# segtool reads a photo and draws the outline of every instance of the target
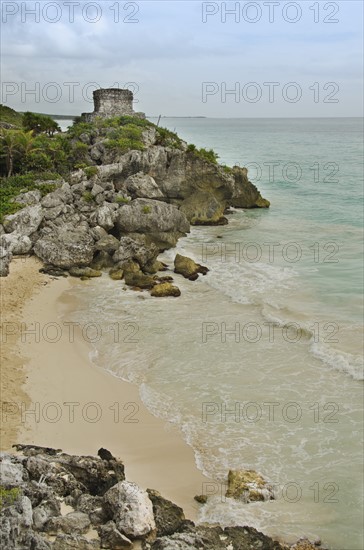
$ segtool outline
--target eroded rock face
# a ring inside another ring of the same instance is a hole
[[[116,219],[116,226],[122,232],[132,233],[132,232],[148,234],[168,232],[179,233],[181,236],[189,232],[189,224],[183,213],[178,210],[175,206],[159,201],[147,199],[136,199],[119,210]]]
[[[156,183],[154,179],[150,175],[139,172],[136,174],[128,177],[125,182],[125,190],[132,198],[163,199],[163,194]]]
[[[155,529],[155,523],[152,504],[147,492],[139,488],[135,483],[123,481],[111,488],[104,496],[105,501],[110,510],[117,529],[128,537],[135,538],[144,536]]]
[[[87,266],[92,262],[94,251],[94,243],[93,239],[89,233],[85,231],[74,229],[73,231],[68,229],[59,228],[56,232],[45,236],[39,239],[34,246],[34,253],[47,264],[62,268],[78,267]]]

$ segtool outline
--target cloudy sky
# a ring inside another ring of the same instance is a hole
[[[229,117],[269,117],[362,116],[362,78],[363,2],[359,0],[339,0],[335,2],[303,0],[295,2],[281,1],[201,2],[197,0],[156,1],[152,0],[91,2],[82,0],[26,2],[1,0],[2,17],[1,102],[18,110],[74,115],[93,110],[92,91],[99,87],[128,87],[134,91],[136,109],[151,115]]]

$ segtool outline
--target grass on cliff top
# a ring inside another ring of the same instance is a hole
[[[205,160],[214,164],[218,164],[217,160],[220,156],[212,150],[213,149],[207,150],[204,148],[199,149],[193,144],[189,144],[187,150],[188,152],[201,159]]]
[[[51,180],[56,180],[61,178],[60,174],[50,173],[42,173],[38,174],[30,173],[29,174],[12,176],[8,178],[0,178],[0,223],[2,223],[5,216],[11,214],[13,214],[24,207],[24,205],[14,202],[13,201],[14,198],[21,193],[33,190],[40,190],[42,197],[55,190],[57,184],[41,183]]]
[[[23,115],[8,107],[1,104],[0,105],[0,121],[3,122],[11,124],[17,127],[22,127],[23,123]]]

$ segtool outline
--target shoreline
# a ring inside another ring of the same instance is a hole
[[[106,448],[115,456],[124,462],[128,478],[142,487],[158,490],[165,497],[183,508],[187,518],[195,520],[200,506],[193,497],[204,492],[204,483],[214,482],[197,469],[192,448],[187,445],[176,427],[152,415],[141,401],[137,387],[114,377],[96,366],[89,359],[91,345],[82,339],[81,331],[72,331],[67,323],[67,314],[73,306],[62,294],[74,284],[86,284],[70,278],[53,281],[37,272],[40,266],[34,258],[14,262],[11,273],[2,287],[19,287],[19,271],[24,269],[28,276],[23,282],[24,286],[23,300],[13,307],[12,314],[4,312],[5,322],[12,322],[15,317],[25,323],[29,332],[20,335],[20,331],[8,339],[7,347],[14,350],[13,356],[5,352],[6,365],[3,378],[12,380],[10,372],[17,372],[16,382],[4,394],[4,401],[12,401],[15,407],[6,409],[7,415],[4,425],[4,436],[1,446],[3,450],[11,450],[11,445],[17,443],[59,448],[68,454],[89,455],[96,456],[100,447]]]

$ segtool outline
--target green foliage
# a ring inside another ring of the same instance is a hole
[[[80,121],[75,120],[73,124],[68,130],[68,135],[73,138],[74,137],[80,137],[80,135],[85,133],[90,134],[93,130],[93,124],[84,122],[82,120]]]
[[[115,198],[115,202],[121,204],[128,204],[130,202],[130,198],[126,197],[118,196]]]
[[[151,207],[147,205],[142,208],[142,212],[145,214],[147,214],[151,213]]]
[[[42,181],[54,181],[60,179],[60,175],[55,173],[45,173],[38,174],[30,173],[23,175],[18,175],[7,178],[0,178],[0,223],[6,215],[13,214],[25,206],[12,201],[16,196],[22,192],[30,191],[36,189],[40,191],[43,196],[53,191],[57,187],[56,183],[42,183]]]
[[[93,194],[89,191],[85,191],[82,196],[84,201],[88,203],[91,203],[95,201],[95,198]]]
[[[110,150],[114,150],[118,151],[122,153],[131,150],[144,150],[145,146],[141,141],[128,138],[121,137],[117,139],[110,139],[106,140],[104,144],[106,148]]]
[[[182,142],[182,141],[177,134],[171,131],[166,128],[160,127],[156,127],[157,133],[157,144],[160,145],[167,147],[177,148],[181,148]]]
[[[23,128],[29,131],[32,130],[36,134],[45,133],[49,136],[53,136],[55,132],[60,132],[61,130],[57,122],[50,117],[46,115],[39,114],[30,112],[26,112],[23,116]]]
[[[6,489],[5,487],[1,486],[0,487],[0,510],[1,510],[5,507],[13,505],[16,502],[20,495],[20,491],[19,488]]]
[[[1,104],[0,105],[0,121],[3,122],[22,128],[23,115],[8,107]]]
[[[84,170],[85,174],[87,178],[87,179],[91,179],[94,176],[98,174],[98,168],[95,166],[91,166],[84,168]]]
[[[193,154],[194,156],[204,160],[210,162],[217,164],[217,160],[219,156],[217,153],[215,153],[212,149],[208,150],[204,148],[199,149],[193,144],[189,144],[187,148],[187,151]]]
[[[233,169],[231,167],[224,165],[222,165],[222,167],[224,171],[224,172],[229,173],[227,174],[233,173]]]

